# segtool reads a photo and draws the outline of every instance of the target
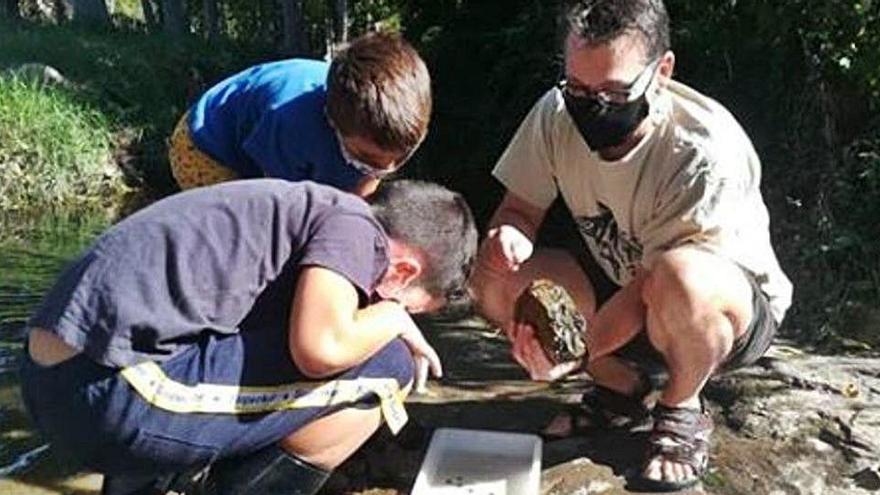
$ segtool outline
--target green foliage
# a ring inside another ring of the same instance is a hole
[[[880,244],[875,241],[880,238],[880,222],[875,221],[880,215],[880,132],[875,132],[853,143],[840,167],[833,170],[829,175],[822,208],[825,215],[819,220],[819,230],[825,242],[819,244],[818,249],[833,271],[850,281],[869,282],[869,296],[880,301]]]
[[[149,35],[124,31],[96,32],[68,26],[52,26],[28,24],[9,29],[5,26],[0,27],[0,66],[11,66],[22,63],[37,61],[58,69],[65,77],[94,91],[102,103],[102,110],[122,119],[125,123],[147,128],[160,127],[164,133],[186,108],[188,90],[201,79],[212,80],[222,77],[230,71],[245,67],[254,52],[226,44],[208,45],[194,39],[177,40],[160,34]]]
[[[725,105],[742,122],[763,160],[763,192],[771,213],[774,242],[784,268],[796,284],[795,303],[784,327],[789,334],[813,342],[849,332],[851,308],[877,307],[880,299],[880,255],[874,239],[878,239],[880,135],[871,129],[880,103],[880,0],[666,0],[671,14],[677,78]],[[559,0],[363,0],[348,0],[352,36],[377,27],[398,30],[417,45],[429,63],[434,85],[434,115],[428,139],[404,174],[440,181],[465,193],[481,223],[487,221],[501,194],[489,172],[527,111],[558,77],[561,59],[556,25]],[[160,33],[144,34],[137,20],[129,23],[136,28],[94,32],[47,26],[0,26],[0,66],[36,61],[54,66],[83,89],[89,108],[103,112],[113,131],[135,136],[134,153],[140,172],[154,182],[165,166],[165,139],[191,97],[220,78],[256,62],[276,57],[282,30],[279,3],[274,0],[228,0],[219,3],[223,39],[208,46],[194,37],[170,40]],[[332,1],[304,0],[305,30],[312,57],[325,57],[331,30]],[[197,34],[202,33],[201,2],[188,1],[188,14]],[[140,2],[120,0],[123,12],[138,12]]]
[[[22,209],[28,205],[37,204],[42,206],[99,199],[110,190],[121,187],[118,171],[112,166],[110,125],[107,119],[93,107],[67,91],[9,77],[0,77],[0,161],[0,210]]]
[[[349,0],[350,10],[350,21],[352,32],[358,34],[370,31],[376,28],[397,32],[401,30],[403,20],[407,7],[407,2],[403,0],[380,0],[358,1]]]
[[[117,153],[137,162],[136,170],[126,170],[162,189],[171,187],[167,170],[165,139],[192,99],[207,86],[267,56],[257,48],[247,48],[227,42],[215,42],[210,45],[196,38],[174,39],[161,34],[150,34],[119,29],[111,31],[92,31],[69,26],[44,25],[29,23],[10,25],[0,21],[0,67],[14,67],[24,63],[37,61],[55,68],[74,85],[94,110],[99,111],[110,124],[116,137],[114,141],[125,146]]]
[[[280,38],[281,29],[278,2],[271,0],[234,0],[222,3],[222,15],[225,28],[226,36],[237,42],[253,45],[266,45],[277,42]]]
[[[798,19],[799,32],[813,58],[813,63],[819,65],[827,75],[846,80],[864,88],[868,94],[876,98],[880,97],[880,9],[877,0],[852,0],[840,1],[818,0],[800,0],[796,2],[783,3],[792,16]]]
[[[863,315],[873,313],[880,315],[880,247],[876,240],[880,237],[880,171],[880,132],[874,130],[850,145],[840,166],[829,171],[824,178],[818,202],[811,212],[809,226],[815,226],[815,231],[801,240],[799,277],[807,291],[802,299],[813,303],[799,308],[799,314],[810,316],[809,320],[818,324],[813,330],[811,338],[834,342],[837,336],[853,336],[880,346],[880,338],[875,329],[864,328],[866,323],[880,324],[880,319],[864,321]]]
[[[282,36],[281,8],[277,0],[227,0],[219,4],[222,32],[227,39],[239,44],[261,47],[265,49],[278,46]],[[401,17],[406,8],[404,0],[349,0],[349,34],[354,36],[376,29],[399,31],[401,27]],[[307,56],[318,58],[326,57],[329,46],[333,39],[333,2],[325,0],[304,0],[303,5],[304,24],[302,27],[307,45]],[[191,23],[197,33],[203,33],[202,2],[189,2],[187,6]]]
[[[535,2],[519,0],[501,3],[457,0],[420,0],[409,2],[403,21],[405,35],[418,44],[429,65],[434,85],[434,115],[429,136],[413,163],[407,166],[406,174],[441,182],[461,191],[468,199],[480,223],[486,222],[500,197],[500,190],[489,172],[528,110],[539,96],[551,87],[559,73],[560,61],[555,23],[557,2]]]
[[[111,13],[115,16],[121,16],[125,18],[143,21],[144,16],[142,9],[142,4],[140,0],[114,0],[114,11]]]

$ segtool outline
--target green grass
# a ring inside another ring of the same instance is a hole
[[[113,164],[112,153],[112,128],[110,122],[102,113],[70,91],[12,77],[0,77],[0,186],[0,209],[5,211],[27,209],[32,206],[61,205],[98,199],[122,187],[121,178]]]
[[[11,117],[0,122],[5,131],[29,136],[25,149],[6,138],[0,138],[0,168],[9,169],[9,156],[14,155],[17,161],[50,160],[20,172],[35,184],[27,184],[27,193],[15,191],[16,201],[26,201],[32,206],[45,199],[53,203],[61,190],[68,199],[81,193],[68,188],[74,184],[88,185],[63,174],[48,181],[41,173],[59,172],[91,166],[102,167],[108,163],[104,158],[110,152],[126,158],[126,175],[132,179],[141,179],[160,191],[170,186],[166,157],[166,140],[176,121],[188,106],[190,100],[207,87],[232,73],[259,61],[271,58],[266,51],[255,48],[246,49],[224,42],[209,44],[195,37],[176,39],[160,33],[146,33],[124,28],[99,30],[24,22],[13,24],[0,20],[0,71],[31,63],[45,64],[59,71],[74,89],[70,92],[28,89],[8,80],[3,82],[3,94],[0,98],[0,111]],[[58,143],[65,144],[64,153],[75,150],[83,155],[72,159],[68,154],[59,162],[55,149]],[[4,187],[18,189],[25,184],[11,185],[1,174]],[[62,138],[46,131],[58,132],[63,128]],[[6,200],[0,208],[8,208],[10,201]],[[74,134],[73,127],[81,128]],[[73,159],[78,165],[69,165]]]
[[[98,94],[104,111],[114,114],[125,125],[168,131],[187,106],[187,98],[198,87],[197,80],[208,85],[256,62],[270,57],[265,50],[254,48],[247,49],[227,42],[207,43],[195,37],[175,38],[159,33],[148,33],[123,29],[92,30],[65,25],[61,26],[26,23],[11,25],[0,22],[0,67],[32,62],[47,64],[57,69],[67,78]]]

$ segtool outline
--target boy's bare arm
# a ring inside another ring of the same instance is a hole
[[[358,310],[358,292],[349,280],[332,270],[317,266],[305,267],[299,278],[292,305],[288,337],[289,350],[293,361],[304,374],[310,377],[319,378],[343,371],[363,362],[397,336],[415,326],[410,316],[400,304],[390,301],[380,302]]]

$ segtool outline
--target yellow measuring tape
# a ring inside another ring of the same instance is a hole
[[[316,408],[353,404],[371,395],[379,397],[382,414],[391,431],[396,434],[405,424],[408,418],[403,402],[406,396],[406,390],[402,390],[395,379],[381,378],[357,378],[349,380],[334,380],[326,382],[307,382],[267,387],[254,387],[200,383],[192,386],[183,384],[170,379],[157,363],[148,361],[122,370],[121,374],[132,387],[149,403],[159,408],[177,413],[249,414],[308,408]]]

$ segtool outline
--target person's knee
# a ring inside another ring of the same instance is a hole
[[[679,305],[683,304],[694,305],[699,304],[701,295],[708,293],[711,286],[711,277],[706,271],[706,262],[705,255],[693,249],[678,249],[668,251],[659,256],[653,264],[643,287],[642,296],[646,304],[661,307],[668,304]]]
[[[698,316],[693,316],[689,319],[683,318],[679,325],[649,325],[646,330],[650,343],[667,357],[672,353],[692,359],[704,358],[714,360],[727,355],[732,348],[735,339],[733,330],[729,321],[723,314],[707,311]]]
[[[655,260],[644,283],[641,294],[643,302],[650,312],[660,316],[661,320],[673,319],[685,324],[705,324],[705,320],[713,320],[736,307],[735,299],[748,300],[748,284],[739,268],[727,261],[710,253],[695,248],[685,247],[665,252]],[[736,297],[741,292],[744,297]],[[745,291],[738,290],[745,286]]]
[[[332,470],[343,462],[380,428],[383,423],[381,408],[377,404],[366,404],[362,407],[348,407],[318,418],[293,432],[279,441],[279,446],[287,452],[321,468]]]
[[[677,341],[687,340],[690,345],[709,345],[716,342],[718,329],[727,324],[718,291],[713,286],[721,281],[713,275],[721,260],[712,260],[709,254],[690,248],[682,248],[669,251],[659,256],[653,265],[645,281],[642,291],[642,299],[648,310],[653,324],[647,326],[652,341],[664,341],[673,338]]]
[[[656,331],[673,331],[679,335],[686,333],[695,338],[704,338],[714,341],[719,330],[723,331],[721,337],[727,339],[727,331],[732,325],[735,335],[742,333],[751,316],[752,289],[742,269],[728,261],[705,251],[690,247],[684,247],[668,251],[657,258],[651,269],[642,289],[642,299],[649,312],[657,319]]]
[[[404,388],[411,384],[414,378],[415,371],[413,358],[411,353],[405,343],[399,339],[395,339],[387,345],[371,358],[368,367],[376,369],[376,372],[370,371],[370,375],[380,375],[384,378],[390,378],[396,380],[400,387]]]
[[[468,282],[469,290],[473,299],[475,309],[480,315],[497,324],[502,324],[512,316],[512,309],[514,302],[510,296],[510,291],[507,283],[504,278],[483,267],[478,267]]]

